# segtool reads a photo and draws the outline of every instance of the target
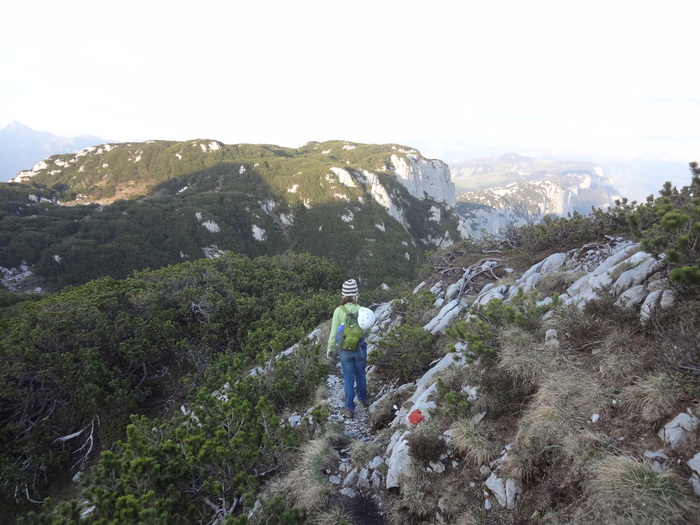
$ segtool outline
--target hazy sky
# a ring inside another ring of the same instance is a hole
[[[700,159],[700,97],[696,1],[585,1],[357,0],[350,2],[290,0],[167,1],[153,0],[102,2],[75,0],[39,0],[7,3],[0,21],[0,129],[15,120],[35,129],[67,137],[89,134],[116,141],[208,138],[230,143],[272,143],[288,147],[330,139],[422,146],[422,153],[441,158],[446,145],[497,142],[562,152],[609,153],[625,157],[648,151],[684,162]]]

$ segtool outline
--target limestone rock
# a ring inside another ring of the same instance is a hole
[[[646,287],[642,284],[638,284],[623,292],[614,305],[630,310],[643,303],[647,296],[648,295]]]
[[[507,503],[506,488],[505,481],[502,479],[497,477],[496,473],[492,472],[488,479],[485,482],[486,487],[490,490],[490,494],[494,496],[500,506],[505,507]]]
[[[678,414],[675,418],[665,425],[659,430],[658,434],[665,443],[673,448],[677,447],[686,441],[700,426],[700,420],[689,411]]]
[[[409,455],[409,446],[406,437],[411,433],[407,430],[401,437],[393,448],[390,456],[387,461],[388,469],[386,476],[386,488],[389,489],[400,486],[400,479],[403,473],[407,470],[410,465],[411,459]]]
[[[696,474],[700,475],[700,452],[687,462],[687,464]]]
[[[439,313],[429,322],[423,327],[424,329],[432,334],[436,334],[443,331],[448,324],[465,309],[467,305],[465,301],[458,299],[454,299],[443,306]]]
[[[544,275],[560,269],[567,262],[567,255],[564,253],[556,253],[551,255],[542,261],[534,265],[523,274],[516,282],[521,283],[525,282],[534,274]]]
[[[383,464],[384,464],[385,459],[381,456],[375,456],[370,462],[368,466],[368,468],[372,469],[372,470],[376,469]]]
[[[350,498],[354,498],[357,494],[355,490],[349,487],[346,487],[342,489],[341,488],[340,493]]]

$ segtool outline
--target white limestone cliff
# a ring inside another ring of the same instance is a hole
[[[454,207],[456,203],[455,186],[451,179],[450,170],[446,163],[439,160],[430,160],[411,154],[406,154],[405,158],[394,153],[390,158],[392,170],[398,180],[409,192],[413,196],[420,199],[430,198]]]

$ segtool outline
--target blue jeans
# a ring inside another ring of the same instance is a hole
[[[367,355],[367,345],[363,339],[357,351],[340,350],[340,359],[344,382],[345,407],[352,411],[355,411],[355,388],[357,391],[357,396],[360,401],[364,401],[368,398],[365,371]]]

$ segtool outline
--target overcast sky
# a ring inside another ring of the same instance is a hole
[[[269,143],[293,147],[312,141],[339,139],[370,143],[395,143],[422,147],[422,153],[448,161],[445,145],[495,142],[557,152],[584,152],[631,157],[646,151],[684,162],[700,159],[700,96],[696,1],[585,1],[357,0],[350,2],[287,0],[170,1],[152,0],[101,2],[77,0],[38,0],[7,3],[0,21],[0,128],[16,120],[34,129],[68,137],[88,134],[115,141],[215,139],[228,143]]]

